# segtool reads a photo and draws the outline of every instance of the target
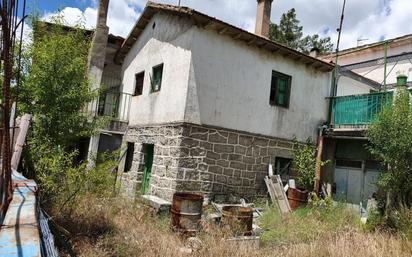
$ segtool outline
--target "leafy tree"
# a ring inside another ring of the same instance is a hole
[[[287,46],[294,49],[305,53],[309,53],[312,48],[318,48],[321,53],[330,52],[333,47],[330,37],[328,37],[321,39],[317,34],[310,36],[303,37],[303,26],[300,26],[300,22],[296,16],[296,12],[294,8],[292,8],[286,13],[282,14],[279,24],[272,23],[270,24],[269,37],[272,40]]]
[[[22,103],[21,108],[23,112],[31,113],[34,117],[33,133],[37,139],[46,141],[64,148],[71,146],[81,137],[92,135],[100,124],[94,120],[89,118],[86,112],[80,111],[93,99],[97,96],[96,92],[90,91],[87,70],[87,59],[90,40],[85,35],[81,27],[77,26],[69,30],[63,26],[61,18],[57,18],[53,21],[57,25],[52,25],[49,31],[37,21],[32,22],[33,26],[32,44],[25,50],[25,72],[20,96]]]
[[[46,26],[36,20],[32,22],[33,30],[31,44],[25,47],[23,81],[20,93],[20,109],[33,115],[32,129],[28,137],[28,145],[25,149],[25,161],[27,167],[39,184],[40,188],[40,197],[42,202],[51,202],[62,207],[70,205],[79,195],[87,193],[95,193],[102,197],[106,192],[113,193],[114,178],[112,173],[107,172],[115,167],[114,157],[105,159],[92,169],[87,168],[87,163],[74,165],[78,152],[76,148],[79,138],[93,135],[106,120],[97,120],[91,117],[85,112],[85,108],[89,102],[97,97],[97,92],[91,91],[89,85],[87,62],[90,41],[81,25],[70,28],[63,26],[63,17],[58,17],[53,20],[54,25]]]
[[[381,111],[377,118],[368,128],[367,135],[369,142],[368,148],[371,153],[387,167],[387,170],[383,171],[379,180],[378,185],[381,190],[386,193],[386,217],[393,210],[399,210],[403,207],[410,207],[411,203],[412,183],[412,110],[410,104],[409,94],[406,90],[402,90],[397,94],[393,105],[389,105]]]

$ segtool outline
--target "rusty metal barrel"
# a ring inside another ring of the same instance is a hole
[[[308,191],[306,190],[302,190],[293,188],[289,188],[287,193],[288,199],[289,204],[292,210],[295,210],[300,207],[306,205],[306,204],[308,200]]]
[[[253,219],[253,209],[248,207],[236,206],[224,206],[222,209],[222,217],[221,221],[223,225],[228,225],[233,231],[236,234],[250,235],[252,231]]]
[[[173,196],[173,200],[171,209],[172,229],[177,232],[185,234],[194,234],[200,230],[200,223],[202,212],[203,200],[203,196],[201,195],[189,193],[175,193]]]

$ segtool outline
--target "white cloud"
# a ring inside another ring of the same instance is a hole
[[[108,24],[110,28],[110,33],[126,37],[141,14],[140,11],[142,7],[142,1],[138,0],[112,0],[109,5],[108,20]],[[80,22],[87,28],[90,29],[94,28],[96,24],[97,14],[97,5],[95,1],[93,1],[93,5],[87,8],[83,11],[78,8],[68,7],[63,8],[60,12],[46,13],[41,19],[50,21],[55,15],[60,15],[64,18],[64,22],[68,25],[74,25]]]
[[[412,6],[409,0],[364,0],[362,1],[347,1],[347,5],[341,41],[341,49],[356,46],[358,38],[369,39],[366,43],[378,41],[382,38],[390,38],[412,33],[412,24],[408,19],[412,12]],[[324,36],[331,36],[333,42],[337,41],[337,32],[343,0],[290,0],[286,1],[274,0],[272,10],[272,22],[278,22],[282,13],[294,7],[297,11],[297,16],[304,28],[304,34],[310,34],[318,33]],[[181,0],[181,5],[187,5],[197,10],[253,32],[254,28],[256,11],[256,0]],[[126,37],[139,16],[147,0],[110,0],[108,23],[112,34]],[[77,8],[67,7],[62,10],[68,24],[73,24],[82,17],[86,26],[91,29],[95,24],[97,11],[95,3],[83,11]],[[178,0],[155,0],[160,3],[177,4]],[[44,15],[44,19],[49,19],[53,14],[49,13]]]

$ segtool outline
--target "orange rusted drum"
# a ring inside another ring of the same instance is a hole
[[[288,199],[289,204],[292,210],[296,210],[298,208],[307,204],[308,200],[308,190],[302,190],[293,188],[289,188],[287,193]]]
[[[194,234],[200,230],[200,224],[202,212],[203,200],[203,196],[201,195],[189,193],[175,193],[173,196],[173,200],[171,209],[172,229],[177,232],[184,234]]]
[[[229,225],[235,234],[250,235],[252,231],[253,219],[253,209],[248,207],[234,206],[224,206],[222,209],[222,217],[221,221],[223,225]]]

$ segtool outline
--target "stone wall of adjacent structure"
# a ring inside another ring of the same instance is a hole
[[[184,123],[184,124],[129,128],[128,132],[125,138],[126,142],[135,142],[135,153],[131,171],[122,174],[122,190],[132,197],[140,189],[145,157],[143,144],[154,144],[154,155],[150,185],[150,193],[169,200],[175,191],[199,192],[211,197],[216,194],[232,194],[243,196],[265,195],[267,191],[264,179],[268,172],[268,164],[277,157],[290,158],[290,151],[293,147],[293,143],[289,140],[279,139],[219,128]]]

